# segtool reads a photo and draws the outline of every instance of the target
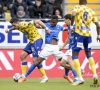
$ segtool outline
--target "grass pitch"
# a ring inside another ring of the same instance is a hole
[[[68,84],[68,81],[62,78],[61,79],[57,78],[53,78],[52,80],[51,77],[47,83],[39,83],[40,79],[28,78],[27,81],[26,81],[22,83],[18,83],[14,82],[12,78],[7,78],[3,79],[5,78],[0,78],[0,90],[100,90],[100,84],[97,85],[99,86],[94,87],[90,87],[91,84],[92,86],[92,81],[93,83],[92,79],[85,79],[85,84],[80,85],[76,86],[72,86],[69,82]]]

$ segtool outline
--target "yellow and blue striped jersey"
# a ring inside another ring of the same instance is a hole
[[[34,22],[32,21],[28,22],[20,22],[20,25],[18,30],[20,31],[26,36],[30,43],[33,43],[38,39],[42,38],[37,29],[34,25]]]
[[[98,22],[98,20],[96,16],[95,17],[95,12],[91,9],[85,5],[76,5],[73,10],[74,11],[76,12],[75,21],[76,28],[75,32],[81,35],[86,36],[91,36],[91,31],[90,26],[91,22]]]

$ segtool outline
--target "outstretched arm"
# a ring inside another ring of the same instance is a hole
[[[5,32],[8,33],[10,31],[12,31],[16,29],[13,27],[9,29],[6,29]]]
[[[63,45],[60,49],[60,50],[64,49],[64,48],[69,42],[69,37],[68,37]]]
[[[73,11],[72,14],[71,22],[71,26],[73,26],[76,14],[76,11]]]
[[[99,41],[100,43],[100,27],[99,22],[95,22],[97,33],[97,41]]]
[[[50,31],[48,27],[40,20],[36,20],[35,22],[36,26],[40,26],[44,28],[47,32],[48,33],[50,33]]]
[[[36,20],[35,23],[37,28],[37,25],[39,27],[40,26],[44,28],[46,31],[47,28],[45,24],[40,20]]]

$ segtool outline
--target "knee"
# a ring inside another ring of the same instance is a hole
[[[42,63],[42,62],[44,59],[39,57],[39,58],[33,63],[37,66]]]
[[[64,62],[60,62],[60,66],[65,67],[65,63]]]
[[[21,61],[22,61],[27,57],[23,54],[21,54],[20,57]]]

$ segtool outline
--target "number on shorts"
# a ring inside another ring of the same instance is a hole
[[[84,12],[83,17],[83,18],[86,22],[88,18],[88,12]]]

